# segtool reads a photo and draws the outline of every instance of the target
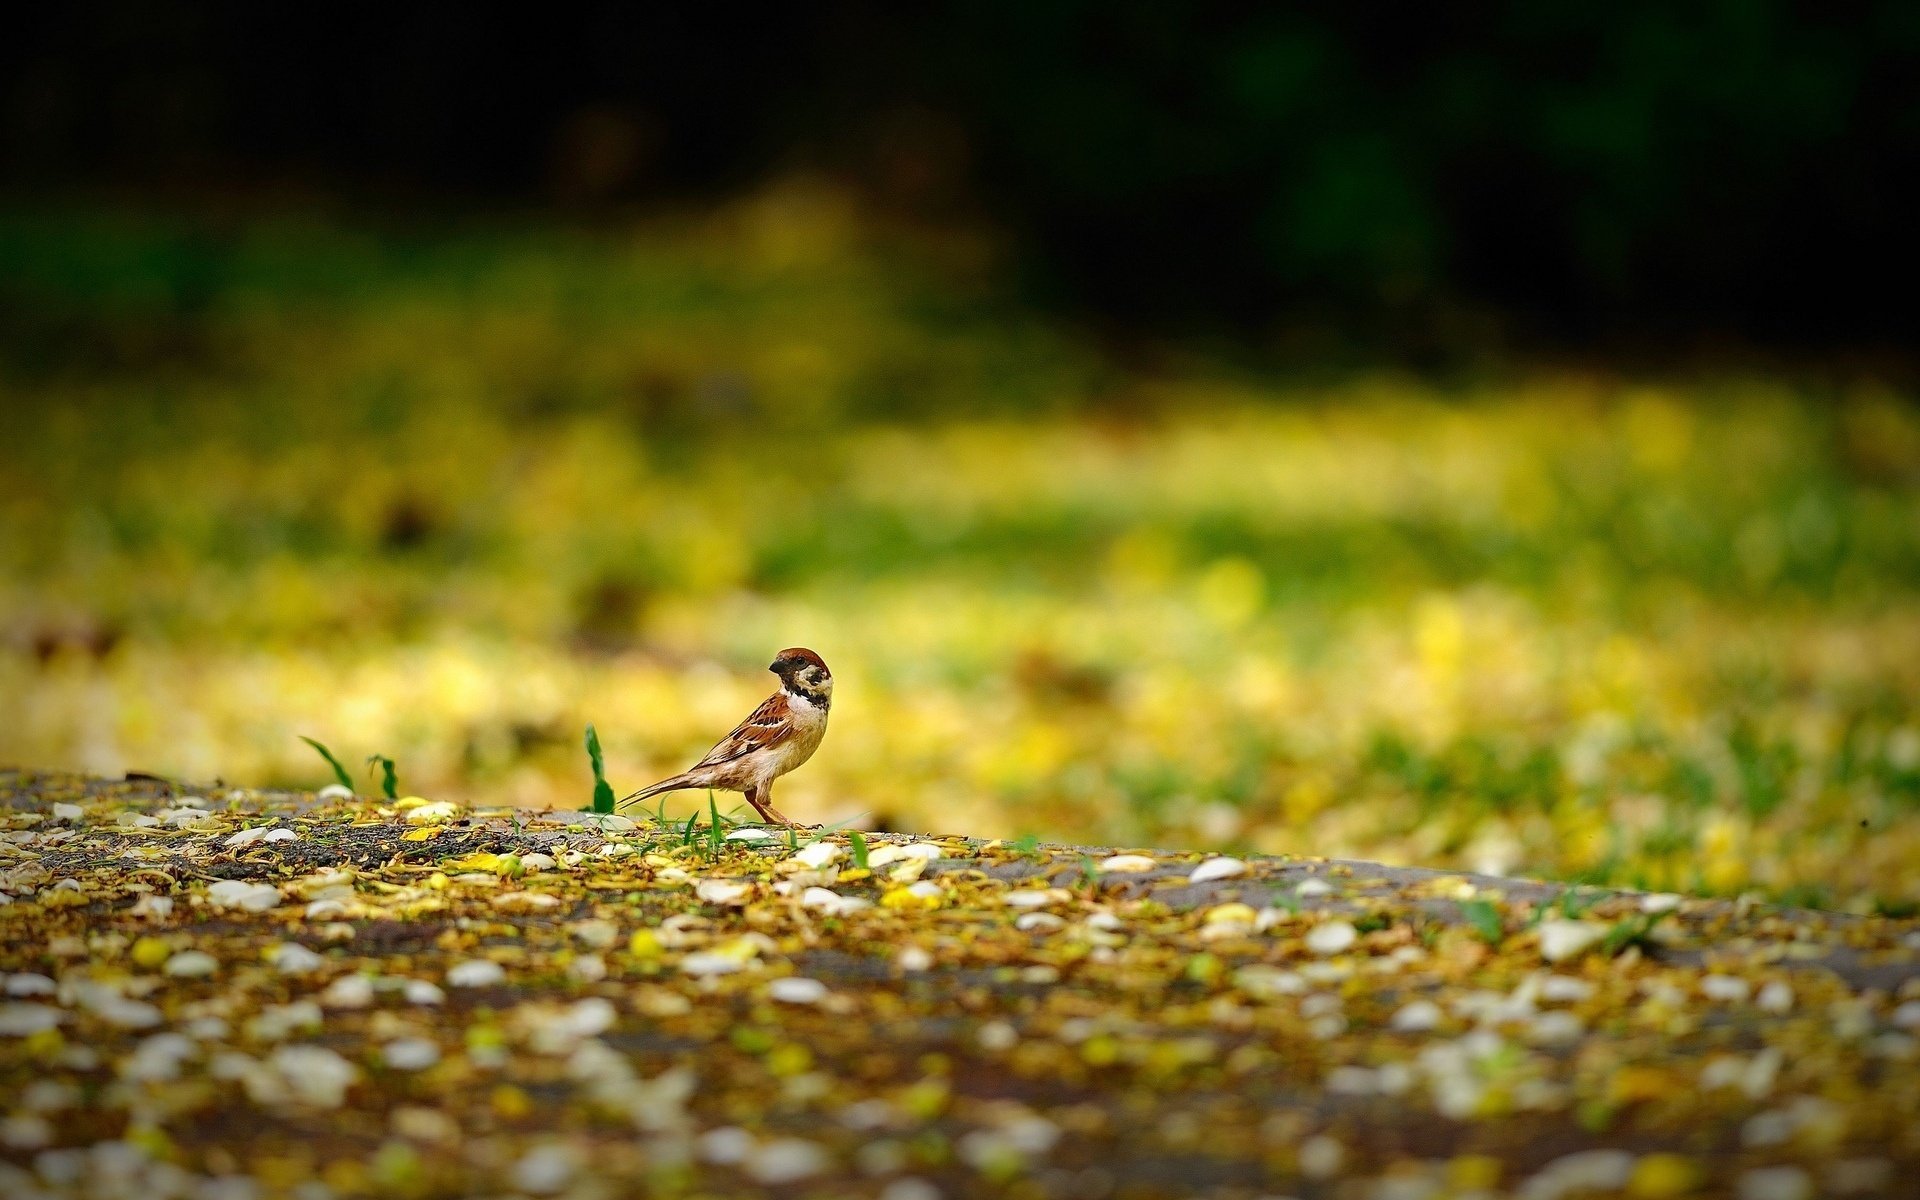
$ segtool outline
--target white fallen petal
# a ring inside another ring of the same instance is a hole
[[[1641,897],[1639,905],[1642,912],[1652,914],[1676,911],[1680,906],[1684,897],[1669,893],[1651,893]]]
[[[1216,857],[1202,862],[1189,874],[1189,882],[1196,884],[1221,879],[1234,878],[1246,874],[1248,867],[1244,861],[1229,857]]]
[[[801,903],[804,908],[821,910],[829,915],[843,915],[871,908],[873,903],[863,898],[842,896],[825,887],[808,887],[802,894]]]
[[[300,943],[283,943],[267,951],[266,957],[282,974],[299,974],[308,973],[324,966],[325,960],[322,956]]]
[[[697,977],[708,977],[736,973],[743,969],[744,964],[736,958],[726,955],[708,952],[700,952],[685,956],[679,964],[683,973]]]
[[[268,833],[267,827],[254,827],[238,831],[226,839],[223,844],[226,848],[233,849],[242,848],[262,840]]]
[[[829,988],[821,981],[806,977],[792,976],[773,980],[768,985],[767,991],[770,998],[785,1003],[801,1005],[817,1004],[829,995]]]
[[[563,1191],[573,1180],[576,1170],[572,1150],[560,1145],[543,1145],[531,1149],[514,1164],[511,1173],[514,1186],[522,1191],[538,1195],[551,1195]]]
[[[329,1007],[350,1009],[365,1008],[373,1002],[375,993],[373,982],[364,975],[355,974],[338,977],[320,995],[320,1003]]]
[[[420,825],[443,823],[457,818],[461,814],[462,808],[454,802],[441,800],[421,804],[405,812],[403,818],[406,823]]]
[[[1547,962],[1560,962],[1577,957],[1600,943],[1607,936],[1608,926],[1597,922],[1556,918],[1542,921],[1538,930],[1539,945],[1542,956]]]
[[[402,992],[403,997],[408,1003],[420,1006],[429,1006],[441,1004],[445,999],[445,993],[436,985],[427,980],[408,979],[403,987]]]
[[[906,844],[888,844],[873,848],[868,855],[868,866],[875,869],[898,861],[919,860],[931,861],[942,857],[943,851],[939,845],[926,841]]]
[[[776,1185],[795,1182],[823,1173],[832,1163],[825,1150],[814,1143],[794,1138],[773,1139],[758,1146],[748,1156],[742,1166],[746,1176],[761,1184]]]
[[[1121,854],[1108,857],[1098,864],[1098,870],[1107,873],[1139,873],[1153,870],[1159,865],[1151,858],[1143,855]]]
[[[1007,893],[1002,899],[1007,906],[1015,908],[1039,908],[1055,903],[1058,898],[1052,889],[1019,889]]]
[[[1037,911],[1022,914],[1015,920],[1015,927],[1020,930],[1030,932],[1051,932],[1063,929],[1066,925],[1066,920],[1055,914]]]
[[[10,1003],[0,1006],[0,1036],[23,1037],[54,1028],[65,1020],[65,1014],[59,1009],[51,1006],[31,1003]]]
[[[505,981],[507,974],[501,965],[493,961],[476,959],[461,962],[448,970],[445,977],[449,987],[481,987],[497,985]]]
[[[1353,946],[1358,939],[1358,931],[1350,922],[1337,920],[1319,923],[1305,938],[1306,947],[1315,954],[1327,956],[1339,953]]]
[[[1812,1179],[1803,1168],[1787,1165],[1747,1170],[1741,1177],[1738,1186],[1738,1200],[1807,1200],[1814,1195]]]
[[[83,809],[78,805],[67,803],[56,802],[51,809],[52,816],[55,821],[74,822],[80,821],[83,815]]]
[[[531,912],[548,911],[559,907],[564,903],[559,897],[536,891],[524,890],[497,894],[493,897],[492,903],[495,908],[510,912]]]
[[[703,879],[695,886],[695,894],[702,902],[725,906],[744,905],[751,897],[754,888],[751,883],[731,880],[713,879]]]
[[[845,855],[845,851],[839,845],[822,840],[806,846],[790,857],[789,861],[810,869],[818,870],[836,861]]]
[[[1584,980],[1564,975],[1552,974],[1547,976],[1540,982],[1539,999],[1549,1002],[1579,1002],[1590,998],[1595,990],[1592,984]]]
[[[1398,1010],[1390,1021],[1390,1028],[1402,1032],[1424,1032],[1437,1028],[1442,1018],[1442,1011],[1432,1000],[1420,999],[1408,1003]]]
[[[277,1047],[267,1061],[278,1075],[287,1093],[295,1100],[319,1108],[338,1108],[344,1102],[346,1091],[359,1077],[359,1069],[332,1050],[312,1045],[289,1045]]]
[[[218,968],[218,961],[211,954],[198,950],[189,949],[175,953],[166,960],[163,970],[165,974],[172,977],[194,978],[212,975]]]
[[[1295,895],[1304,898],[1310,898],[1328,895],[1333,892],[1332,886],[1324,880],[1316,878],[1309,878],[1301,881],[1295,888]]]
[[[349,788],[334,782],[324,787],[316,793],[316,799],[322,802],[352,799],[355,793]]]
[[[266,911],[278,906],[280,899],[278,889],[269,884],[237,880],[218,880],[207,888],[207,900],[216,907],[237,909],[254,912]]]
[[[268,843],[285,842],[298,840],[298,835],[294,830],[283,828],[275,828],[267,833],[262,840]]]
[[[35,973],[17,973],[7,977],[5,992],[8,996],[19,997],[38,995],[54,995],[58,987],[50,977]]]
[[[437,1043],[424,1038],[411,1037],[397,1039],[386,1044],[382,1049],[382,1058],[386,1065],[394,1070],[409,1071],[424,1070],[438,1062],[441,1055]]]
[[[774,839],[775,835],[771,831],[756,827],[744,827],[735,829],[727,834],[726,840],[733,841],[758,841]]]

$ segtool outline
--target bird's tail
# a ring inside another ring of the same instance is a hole
[[[679,774],[637,791],[626,796],[619,801],[619,806],[642,801],[658,794],[692,786],[686,774]]]

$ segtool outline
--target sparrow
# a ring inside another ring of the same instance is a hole
[[[691,768],[626,796],[622,804],[681,789],[715,789],[739,791],[764,820],[790,827],[796,824],[773,808],[770,802],[773,781],[806,763],[821,743],[825,733],[833,688],[832,676],[821,657],[807,648],[794,647],[780,651],[768,668],[780,679],[780,687]]]

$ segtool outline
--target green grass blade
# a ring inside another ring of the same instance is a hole
[[[317,752],[330,765],[337,783],[349,791],[353,791],[353,783],[350,774],[344,766],[326,746],[315,739],[302,735],[297,735]]]
[[[868,870],[868,845],[864,836],[859,830],[851,830],[848,835],[852,861],[856,868],[862,870]]]
[[[615,809],[615,796],[604,776],[604,762],[601,745],[594,725],[590,723],[586,726],[585,742],[594,781],[592,811],[599,813],[612,813]]]
[[[370,755],[367,761],[369,766],[378,765],[382,773],[382,791],[388,800],[398,800],[397,771],[395,761],[390,757],[378,754]]]

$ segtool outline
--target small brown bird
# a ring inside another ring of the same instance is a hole
[[[795,824],[770,805],[772,783],[807,762],[824,738],[833,687],[832,677],[824,661],[812,650],[797,647],[781,650],[768,668],[780,678],[781,686],[690,769],[627,796],[622,803],[643,800],[657,794],[680,789],[714,789],[739,791],[764,820],[790,826]]]

